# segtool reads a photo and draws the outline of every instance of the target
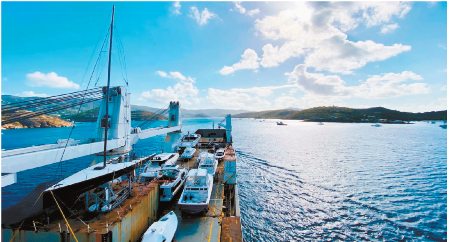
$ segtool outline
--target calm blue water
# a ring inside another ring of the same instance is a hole
[[[326,123],[322,126],[312,123],[304,123],[296,121],[286,121],[287,126],[276,126],[274,121],[243,120],[233,120],[235,146],[239,155],[238,172],[243,228],[246,241],[330,240],[445,240],[447,236],[447,172],[446,130],[439,128],[438,124],[418,123],[410,125],[384,125],[378,129],[367,124],[352,124]],[[64,177],[84,168],[93,162],[93,157],[65,162],[19,173],[17,184],[2,189],[2,207],[10,206],[31,191],[38,183]],[[2,130],[2,148],[7,149],[54,142],[56,138],[67,138],[68,128],[51,129]],[[163,146],[164,135],[139,142],[135,147],[136,153],[147,154],[160,151]],[[184,130],[194,131],[198,128],[207,128],[212,126],[212,119],[191,119],[184,121]],[[92,124],[78,124],[75,137],[88,137],[92,129]]]

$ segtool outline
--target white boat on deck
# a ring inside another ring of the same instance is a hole
[[[140,177],[145,180],[157,178],[161,178],[161,168],[162,166],[171,165],[175,165],[175,164],[179,157],[179,153],[160,153],[162,154],[155,155],[148,160],[148,162],[143,169],[144,170],[140,173]]]
[[[169,242],[173,240],[178,224],[178,220],[176,214],[172,211],[165,215],[159,220],[151,225],[144,234],[142,240],[142,242]]]
[[[182,159],[191,159],[194,155],[196,151],[196,149],[192,147],[186,147],[184,151],[181,156]]]
[[[161,180],[165,181],[160,185],[160,202],[167,202],[171,201],[176,194],[181,190],[186,180],[188,172],[187,169],[181,168],[177,165],[165,165],[161,170]]]
[[[215,158],[220,161],[221,159],[222,161],[225,155],[225,150],[222,148],[221,148],[217,150],[215,154]]]
[[[201,138],[201,136],[200,134],[192,133],[188,133],[182,137],[179,144],[178,145],[178,149],[179,151],[189,147],[194,148],[199,142]]]
[[[199,168],[200,169],[193,169],[189,171],[185,186],[185,187],[178,203],[179,206],[183,213],[195,214],[208,211],[209,203],[211,197],[213,185],[213,179],[212,175],[208,174],[207,170]]]
[[[199,162],[199,168],[206,169],[210,175],[214,176],[215,175],[218,164],[218,162],[214,154],[206,152],[202,152],[199,156],[198,160]]]

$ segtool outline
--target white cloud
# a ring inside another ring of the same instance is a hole
[[[331,95],[329,96],[338,95],[343,95],[347,94],[345,83],[339,76],[335,75],[326,75],[319,73],[311,73],[307,71],[307,67],[303,64],[301,64],[296,66],[292,72],[286,74],[288,77],[288,81],[293,84],[295,83],[302,87],[305,91],[320,95]]]
[[[163,105],[167,104],[171,101],[180,101],[184,105],[188,106],[193,105],[199,102],[198,95],[199,91],[195,84],[195,79],[191,77],[186,77],[181,73],[177,71],[168,72],[162,71],[157,71],[156,74],[160,76],[165,78],[169,78],[177,80],[177,83],[164,89],[160,88],[143,91],[140,96],[140,100],[149,102],[153,104],[159,105]]]
[[[370,40],[353,42],[336,36],[321,42],[321,46],[313,51],[305,57],[305,64],[311,67],[314,67],[318,70],[322,70],[337,73],[350,73],[354,70],[362,67],[371,62],[381,61],[395,56],[405,51],[409,51],[412,47],[400,44],[396,44],[389,46],[374,42]]]
[[[411,9],[410,3],[386,2],[382,3],[350,2],[317,2],[311,3],[300,2],[291,8],[280,12],[275,15],[266,17],[256,20],[255,27],[260,35],[270,41],[276,41],[276,44],[272,43],[265,44],[262,49],[263,54],[260,63],[261,67],[275,67],[291,58],[304,56],[305,64],[318,70],[347,74],[372,62],[385,60],[411,49],[411,46],[400,44],[386,45],[369,40],[355,41],[348,39],[347,32],[361,25],[368,27],[381,26],[381,32],[386,33],[391,32],[398,28],[398,24],[393,22],[395,18],[403,18]],[[247,13],[240,3],[234,3],[237,10],[242,13]],[[234,69],[226,68],[225,70],[231,71]]]
[[[238,70],[249,69],[254,69],[252,70],[258,69],[259,65],[258,60],[259,62],[259,59],[257,53],[252,49],[246,49],[241,56],[241,57],[240,61],[236,63],[231,66],[225,66],[220,70],[220,74],[224,75],[228,75],[233,73]]]
[[[304,91],[312,95],[325,96],[345,96],[346,98],[355,97],[367,99],[386,98],[420,94],[425,94],[429,92],[429,88],[427,84],[422,82],[417,82],[423,80],[422,76],[410,71],[404,71],[400,73],[387,73],[380,75],[374,75],[363,81],[357,85],[347,85],[346,82],[336,75],[325,75],[321,73],[316,73],[308,72],[306,66],[302,64],[295,66],[293,71],[287,74],[289,82],[298,84]]]
[[[16,94],[17,96],[24,97],[48,97],[49,95],[45,93],[36,93],[33,91],[24,91],[18,94]]]
[[[356,87],[355,86],[354,94],[361,97],[366,98],[382,98],[404,96],[409,95],[424,94],[429,93],[430,90],[427,84],[422,82],[416,82],[424,79],[419,75],[410,71],[404,71],[400,73],[386,73],[382,75],[375,75],[370,77],[362,83]],[[409,81],[417,81],[413,83]]]
[[[198,8],[194,6],[190,8],[190,14],[189,16],[194,19],[197,23],[198,25],[203,26],[201,25],[206,25],[210,19],[218,17],[216,16],[218,15],[214,13],[209,11],[207,8],[205,8],[200,12]]]
[[[189,81],[189,79],[193,79],[185,76],[181,73],[177,71],[166,72],[164,71],[159,70],[155,73],[161,77],[165,78],[176,79],[182,81]]]
[[[172,6],[171,12],[175,15],[180,15],[181,13],[181,5],[179,1],[177,1],[173,3]]]
[[[81,87],[76,83],[70,81],[67,77],[61,76],[54,72],[44,73],[37,71],[35,72],[26,74],[29,86],[42,87],[58,88],[73,89],[78,89]]]
[[[272,44],[268,44],[264,45],[262,49],[263,51],[263,55],[260,62],[261,66],[266,67],[273,67],[277,66],[281,63],[292,57],[300,56],[304,53],[303,49],[299,46],[298,47],[298,42],[297,42],[291,41],[293,42],[288,42],[280,46],[273,46]]]
[[[249,15],[247,16],[252,16],[256,15],[260,13],[260,10],[258,8],[254,9],[248,10],[244,7],[242,6],[241,2],[234,2],[234,6],[237,11],[242,14]]]
[[[385,34],[391,33],[392,32],[399,28],[399,25],[396,23],[392,23],[394,24],[389,24],[382,26],[381,31],[380,29],[380,33]]]

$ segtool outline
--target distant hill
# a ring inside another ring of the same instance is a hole
[[[228,114],[232,115],[242,113],[247,111],[245,110],[241,110],[219,109],[183,109],[183,107],[180,111],[183,118],[189,118],[210,117],[223,117]],[[145,106],[135,105],[131,105],[132,112],[134,110],[139,110],[151,112],[155,112],[161,109]]]
[[[72,123],[55,116],[45,115],[41,115],[31,118],[25,119],[20,121],[7,124],[3,124],[2,127],[4,129],[29,128],[35,128],[58,127],[69,127],[73,125]],[[24,113],[28,113],[31,111],[27,111],[21,110],[16,112],[13,114],[21,113],[26,114]],[[7,115],[2,115],[2,119],[6,118],[11,114],[5,114]]]
[[[333,106],[331,107],[317,107],[298,111],[290,109],[276,110],[257,112],[250,112],[233,115],[233,117],[238,118],[279,119],[287,119],[311,121],[336,122],[378,122],[381,120],[394,121],[392,120],[410,121],[433,120],[447,120],[447,111],[437,111],[420,113],[402,112],[381,107],[377,107],[364,109],[357,109],[342,107],[337,107]]]
[[[96,122],[99,110],[99,109],[98,107],[93,109],[81,112],[77,114],[73,114],[63,115],[62,118],[69,120],[71,120],[77,122]],[[163,120],[167,119],[167,117],[160,115],[156,115],[156,117],[154,112],[139,110],[132,110],[131,113],[131,119],[134,120]]]

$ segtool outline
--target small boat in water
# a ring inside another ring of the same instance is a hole
[[[196,149],[192,147],[186,147],[183,152],[181,156],[182,159],[191,159],[194,155],[196,151]]]
[[[223,160],[223,159],[225,155],[225,150],[222,148],[221,148],[217,150],[215,154],[215,158],[219,161]]]
[[[178,145],[178,151],[181,151],[189,147],[194,148],[199,143],[201,136],[201,135],[194,133],[188,133],[182,137]]]
[[[438,126],[441,127],[443,129],[447,129],[447,124],[443,124]]]
[[[160,153],[162,154],[155,155],[151,157],[150,158],[140,174],[141,179],[146,180],[150,180],[161,177],[161,168],[162,166],[171,165],[175,165],[175,164],[179,157],[179,153]]]
[[[280,121],[276,123],[278,124],[276,125],[288,125],[286,124],[281,121]]]
[[[178,220],[176,214],[172,211],[165,215],[159,220],[151,225],[144,234],[142,240],[142,242],[169,242],[173,240],[178,224]]]
[[[378,123],[370,125],[373,127],[381,127],[382,125]]]
[[[323,122],[319,122],[318,125],[324,125],[324,123]]]
[[[215,159],[215,155],[207,152],[202,152],[199,156],[198,160],[199,162],[199,168],[206,169],[210,175],[214,176],[215,175],[218,164],[218,162],[216,158]]]
[[[213,185],[213,175],[208,174],[207,170],[199,168],[200,169],[193,169],[189,171],[185,186],[185,187],[178,203],[182,212],[191,214],[195,214],[208,211],[209,203],[211,197]]]
[[[176,194],[180,191],[184,184],[187,177],[188,172],[185,168],[181,168],[177,165],[165,165],[161,170],[162,175],[160,179],[164,181],[160,186],[160,202],[167,202],[171,201]]]

